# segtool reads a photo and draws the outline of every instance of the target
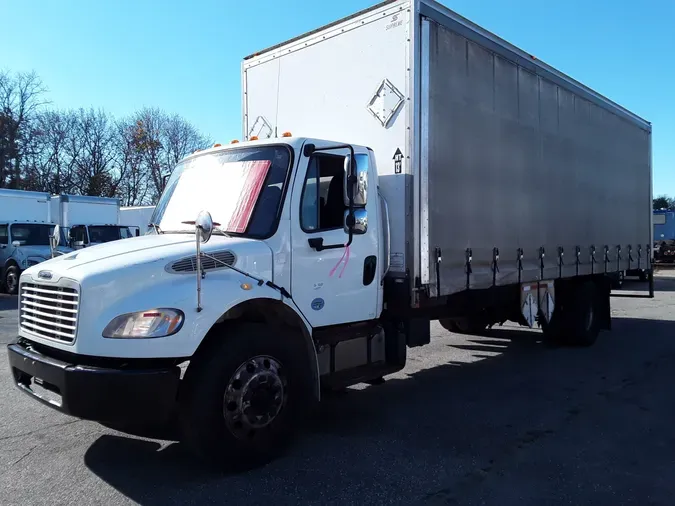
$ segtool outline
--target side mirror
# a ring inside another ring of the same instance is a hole
[[[74,239],[75,235],[74,231],[71,227],[68,232],[68,235],[70,239]]]
[[[367,203],[368,183],[369,155],[360,154],[355,156],[355,160],[352,160],[350,155],[345,157],[344,172],[344,200],[345,206],[349,206],[350,188],[350,176],[354,176],[353,180],[353,185],[351,185],[351,194],[353,197],[353,205],[356,207],[365,207]]]
[[[76,249],[83,248],[84,246],[84,241],[74,241],[73,243],[73,247]]]
[[[354,235],[362,235],[367,232],[368,224],[367,211],[364,209],[355,209],[352,215],[350,215],[349,210],[345,211],[344,218],[344,229],[345,233],[349,233],[350,229]]]
[[[54,228],[53,232],[50,236],[50,245],[52,250],[56,249],[59,246],[60,242],[60,227],[57,223]]]
[[[21,245],[21,241],[16,240],[12,242],[12,246],[15,247],[20,247]]]
[[[211,236],[213,231],[214,225],[211,214],[207,211],[201,211],[198,215],[195,222],[196,232],[198,235],[200,242],[204,243],[208,242]]]

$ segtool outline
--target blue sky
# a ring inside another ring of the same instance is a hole
[[[121,117],[143,106],[154,106],[181,114],[217,142],[241,137],[240,63],[243,56],[369,6],[378,0],[251,0],[247,1],[221,0],[94,0],[0,0],[3,33],[0,48],[0,68],[18,71],[35,70],[49,88],[49,98],[56,108],[101,107]],[[643,3],[632,0],[567,0],[559,3],[536,0],[442,0],[445,5],[614,100],[653,123],[654,193],[675,195],[675,8],[674,0],[652,0]]]

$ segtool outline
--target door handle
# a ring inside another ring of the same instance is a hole
[[[309,246],[319,252],[325,250],[344,248],[352,242],[350,241],[346,244],[341,243],[337,244],[324,245],[324,239],[321,237],[312,238],[308,239]]]

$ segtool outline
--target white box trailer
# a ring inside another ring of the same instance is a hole
[[[391,271],[411,278],[413,293],[422,289],[432,297],[448,295],[462,290],[566,276],[647,268],[651,258],[651,125],[647,121],[434,1],[389,1],[246,58],[243,63],[243,124],[245,137],[271,137],[289,130],[295,136],[308,136],[368,145],[376,154],[380,189],[391,205]]]
[[[76,225],[86,225],[90,224],[105,225],[119,225],[120,213],[120,200],[117,198],[72,195],[62,194],[53,198],[59,203],[59,222],[62,227],[69,228]]]
[[[0,221],[7,222],[18,221],[48,223],[52,223],[51,206],[51,198],[49,193],[8,189],[0,189]]]
[[[132,227],[138,230],[140,235],[145,235],[149,229],[149,225],[152,221],[152,217],[156,206],[129,206],[120,208],[120,222],[129,227]]]

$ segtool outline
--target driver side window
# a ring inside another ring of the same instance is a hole
[[[344,174],[344,157],[326,154],[314,154],[310,159],[301,201],[301,211],[300,215],[301,227],[305,232],[311,233],[319,231],[343,228],[345,206],[343,194]]]
[[[88,243],[86,234],[86,230],[84,226],[76,226],[71,229],[71,237],[74,242],[79,242]]]

